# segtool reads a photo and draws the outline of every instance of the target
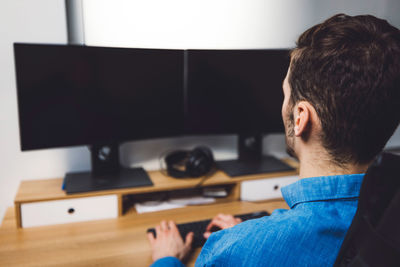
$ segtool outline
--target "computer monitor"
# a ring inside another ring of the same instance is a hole
[[[188,50],[187,97],[187,104],[186,129],[188,133],[203,134],[267,133],[284,131],[281,115],[281,108],[283,100],[282,83],[289,65],[289,50]]]
[[[193,134],[239,134],[239,160],[220,162],[219,167],[233,176],[263,172],[291,169],[290,167],[272,158],[262,157],[262,133],[284,132],[281,113],[283,98],[282,84],[288,69],[290,61],[288,49],[261,49],[259,50],[188,50],[186,57],[187,64],[186,99],[186,111],[185,122],[186,132]]]
[[[183,50],[112,48],[62,45],[14,44],[21,148],[24,152],[26,150],[85,145],[90,145],[92,152],[92,173],[66,174],[66,190],[71,193],[94,190],[146,185],[152,184],[143,169],[120,169],[118,155],[118,144],[125,141],[149,138],[182,135],[183,129]],[[119,177],[115,178],[116,173]]]
[[[67,193],[137,186],[150,185],[151,182],[143,168],[129,169],[120,169],[118,147],[121,142],[142,139],[183,135],[226,134],[239,134],[239,161],[220,162],[220,167],[232,176],[261,172],[283,170],[279,161],[265,163],[265,158],[261,158],[261,134],[283,131],[280,109],[283,99],[281,85],[289,64],[288,50],[186,50],[114,48],[62,45],[14,44],[21,145],[22,150],[27,150],[84,145],[90,145],[92,160],[92,172],[68,173],[65,180]],[[230,170],[240,168],[239,172]]]

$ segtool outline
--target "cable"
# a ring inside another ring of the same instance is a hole
[[[194,188],[200,188],[203,183],[207,180],[214,175],[217,169],[215,166],[214,166],[211,171],[207,173],[207,174],[203,176],[199,183],[194,186]]]

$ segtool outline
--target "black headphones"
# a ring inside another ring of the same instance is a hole
[[[211,150],[207,147],[203,146],[199,146],[190,151],[182,150],[175,151],[168,154],[165,158],[165,162],[167,167],[167,171],[168,175],[177,178],[194,177],[198,177],[203,176],[210,172],[214,168],[215,164],[213,155]]]

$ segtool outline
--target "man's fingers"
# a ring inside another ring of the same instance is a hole
[[[173,221],[169,221],[168,224],[169,229],[179,231],[176,225]]]
[[[228,224],[231,224],[231,222],[235,222],[236,224],[241,222],[243,221],[240,218],[232,216],[234,215],[223,214],[219,214],[221,215],[217,218],[219,218],[224,221]]]
[[[205,232],[208,232],[214,225],[214,218],[207,226]]]
[[[208,225],[206,228],[206,232],[210,231],[212,227],[213,228],[214,226],[221,227],[218,225],[222,223],[221,219],[218,218],[220,217],[215,217]]]
[[[211,232],[205,232],[203,235],[205,239],[209,239],[208,238],[211,234]]]
[[[224,221],[218,218],[214,218],[207,227],[205,233],[203,234],[204,238],[208,239],[208,238],[212,233],[211,231],[213,227],[217,227],[221,229],[225,229],[230,227],[232,226],[228,224]]]
[[[191,246],[192,242],[193,242],[194,234],[195,233],[191,232],[187,234],[185,240],[185,245],[187,246]]]
[[[161,230],[161,226],[159,225],[158,224],[155,228],[156,232],[156,236],[160,237],[158,236],[160,236],[162,231]]]
[[[227,216],[226,214],[220,213],[216,215],[209,224],[206,228],[206,231],[208,231],[214,226],[221,227],[218,225],[216,225],[217,220],[219,222],[220,222],[224,220],[225,216]]]
[[[152,247],[154,245],[155,239],[155,238],[152,232],[148,232],[147,235],[147,237]]]
[[[218,219],[225,220],[230,216],[232,215],[222,214],[224,213],[219,213],[218,215],[214,217],[214,219]]]
[[[168,221],[162,220],[160,224],[155,227],[156,231],[155,235],[151,232],[147,233],[147,237],[150,243],[152,251],[153,262],[161,258],[170,256],[175,257],[181,260],[185,258],[189,254],[191,250],[191,244],[193,243],[193,239],[194,233],[189,233],[183,240],[176,225],[173,221]]]
[[[228,222],[222,219],[218,218],[212,221],[212,226],[207,230],[209,230],[214,226],[218,227],[222,229],[228,228],[232,226],[231,223]]]
[[[161,229],[163,231],[167,231],[169,228],[167,222],[165,220],[161,221],[161,225],[160,223]]]
[[[219,217],[221,219],[227,221],[234,219],[235,218],[231,215],[224,214],[220,214]]]

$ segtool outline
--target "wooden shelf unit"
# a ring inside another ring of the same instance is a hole
[[[222,171],[217,171],[210,177],[179,179],[169,177],[158,171],[150,171],[148,173],[154,185],[150,186],[101,191],[73,194],[67,194],[62,189],[63,178],[40,180],[34,180],[22,181],[17,192],[14,203],[15,207],[16,223],[18,228],[22,228],[21,206],[28,203],[59,200],[90,197],[97,196],[116,195],[118,199],[118,216],[124,216],[123,210],[129,210],[129,216],[135,215],[134,211],[123,207],[123,200],[126,195],[150,193],[189,189],[197,187],[201,188],[213,186],[230,186],[230,192],[227,198],[218,201],[220,202],[227,201],[235,201],[240,199],[240,183],[243,181],[259,179],[274,178],[284,176],[297,175],[297,171],[292,171],[276,173],[252,175],[232,178],[228,176]],[[290,159],[284,159],[285,162],[296,168],[298,167],[298,163]]]

